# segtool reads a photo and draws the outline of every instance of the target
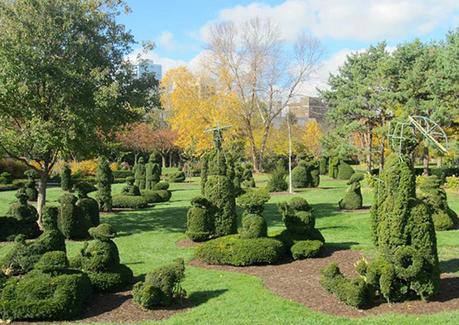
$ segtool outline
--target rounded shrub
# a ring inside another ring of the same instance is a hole
[[[60,207],[58,221],[58,228],[67,239],[83,239],[88,237],[88,230],[92,225],[92,221],[89,215],[84,213],[82,209],[77,204],[78,198],[70,193],[64,193],[59,199]]]
[[[269,201],[270,197],[269,193],[263,189],[257,190],[247,190],[247,192],[237,198],[237,205],[244,209],[247,213],[252,214],[262,214],[264,210],[264,205]]]
[[[37,201],[38,197],[38,192],[35,179],[38,177],[38,173],[35,170],[31,169],[26,171],[24,174],[27,177],[27,181],[25,185],[25,190],[29,201]]]
[[[284,247],[281,241],[271,238],[264,238],[244,239],[237,235],[231,235],[211,240],[198,247],[196,253],[197,258],[209,264],[215,264],[241,266],[268,264],[272,264],[277,262],[284,256]]]
[[[288,188],[288,184],[286,180],[287,172],[284,167],[282,161],[279,161],[276,165],[275,169],[272,171],[270,176],[268,180],[267,187],[268,192],[282,192],[287,190]]]
[[[295,188],[307,188],[310,183],[310,175],[308,174],[308,170],[306,165],[304,162],[300,162],[292,171],[292,183]]]
[[[321,250],[323,246],[324,245],[322,241],[318,240],[304,240],[296,242],[291,248],[290,248],[292,256],[295,260],[308,258],[317,257],[320,253]]]
[[[354,170],[349,164],[342,160],[340,160],[338,167],[338,171],[337,178],[341,180],[349,180],[354,173],[355,172]]]
[[[160,165],[156,162],[156,156],[157,155],[154,154],[150,155],[148,163],[145,166],[145,173],[146,183],[145,188],[146,190],[150,190],[154,189],[154,186],[160,181],[161,171]]]
[[[245,213],[242,218],[242,228],[240,233],[240,237],[244,239],[267,237],[267,224],[265,220],[262,215],[250,213]]]
[[[69,263],[67,259],[66,253],[62,251],[51,251],[42,255],[41,257],[35,265],[34,268],[41,271],[45,273],[49,273],[54,274],[61,273],[69,267]]]
[[[193,241],[199,242],[204,241],[210,239],[213,233],[213,219],[211,203],[204,197],[199,196],[192,199],[191,203],[191,207],[187,213],[187,229],[186,233],[189,238]]]
[[[168,181],[174,183],[181,183],[185,181],[186,177],[185,173],[183,171],[179,171],[169,176]]]
[[[122,188],[121,195],[128,196],[140,196],[141,194],[140,190],[138,186],[134,184],[135,179],[133,178],[135,177],[129,176],[131,177],[126,177],[126,185]]]
[[[160,202],[167,202],[171,199],[172,193],[171,191],[167,190],[157,190],[157,193],[161,200]]]
[[[122,208],[139,209],[146,208],[148,205],[148,201],[142,196],[119,195],[118,195],[114,195],[112,199],[112,207],[115,208]]]
[[[8,185],[13,183],[13,178],[9,172],[1,172],[0,175],[0,184]]]
[[[151,189],[156,190],[168,190],[170,185],[169,184],[168,182],[162,181],[157,183],[153,186],[153,188]]]
[[[358,209],[362,208],[363,202],[361,191],[361,187],[360,182],[364,179],[364,175],[360,173],[357,173],[352,175],[350,179],[347,183],[349,186],[345,194],[344,198],[340,200],[338,204],[340,209],[346,209],[351,210]]]

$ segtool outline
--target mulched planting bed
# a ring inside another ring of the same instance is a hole
[[[180,248],[190,248],[199,246],[203,244],[204,243],[194,242],[187,238],[188,239],[183,239],[176,242],[176,246]]]
[[[256,276],[262,279],[266,287],[282,297],[302,304],[314,310],[338,316],[353,317],[359,317],[389,313],[416,314],[427,314],[459,309],[459,278],[451,274],[442,274],[441,278],[440,291],[436,298],[432,302],[412,301],[391,304],[383,303],[365,310],[359,310],[346,305],[322,288],[319,282],[320,278],[320,270],[332,262],[337,262],[344,275],[356,276],[354,265],[362,256],[360,252],[349,250],[332,251],[328,249],[322,257],[290,262],[286,264],[276,265],[241,267],[214,265],[209,265],[197,260],[190,261],[190,265],[209,269],[239,272]]]

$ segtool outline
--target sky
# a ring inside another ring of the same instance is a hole
[[[320,40],[325,52],[320,66],[304,87],[306,94],[314,96],[316,87],[325,87],[329,73],[335,73],[340,65],[345,61],[346,55],[366,48],[381,41],[386,41],[390,49],[401,43],[418,38],[424,41],[437,41],[443,39],[447,32],[459,28],[459,0],[262,0],[258,1],[238,0],[126,0],[132,12],[120,16],[117,20],[128,28],[139,43],[143,41],[154,41],[157,47],[147,56],[163,66],[163,73],[169,69],[182,65],[192,67],[198,60],[205,47],[206,32],[212,23],[223,21],[232,21],[238,24],[255,17],[268,18],[274,21],[279,28],[283,39],[287,42],[292,42],[298,35],[305,33]]]

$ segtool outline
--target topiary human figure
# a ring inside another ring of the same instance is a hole
[[[121,192],[122,195],[133,196],[140,196],[141,194],[140,190],[138,186],[134,184],[135,182],[134,177],[126,177],[126,184],[123,188]]]
[[[100,225],[89,229],[89,234],[94,240],[89,243],[86,242],[79,254],[70,263],[72,267],[78,268],[88,274],[93,288],[97,292],[115,292],[123,288],[132,282],[133,276],[132,270],[125,265],[120,263],[119,253],[116,245],[112,240],[116,235],[116,233],[110,224],[101,224]]]
[[[69,168],[68,164],[64,164],[60,176],[61,185],[61,189],[64,191],[71,191],[73,185],[72,182],[72,176],[70,166]]]
[[[148,190],[153,190],[155,184],[159,182],[160,181],[161,171],[160,165],[157,163],[155,154],[151,154],[148,162],[145,166],[145,174],[146,180],[145,189]]]
[[[436,176],[423,177],[420,187],[421,195],[421,199],[430,206],[433,212],[432,217],[434,224],[436,230],[448,230],[456,228],[458,226],[459,222],[457,215],[448,205],[446,192],[441,186],[441,180]]]
[[[35,179],[36,179],[38,175],[36,171],[32,169],[28,170],[23,174],[27,177],[27,182],[26,182],[24,187],[25,187],[26,194],[28,195],[28,201],[33,201],[33,202],[37,201],[38,197],[38,191],[36,187],[36,184]]]
[[[336,179],[338,175],[338,166],[340,162],[340,159],[336,157],[332,157],[329,161],[329,167],[328,171],[329,177],[334,178]]]
[[[329,159],[330,158],[326,156],[322,156],[320,159],[319,163],[319,167],[320,175],[327,175],[328,171]]]
[[[296,249],[292,250],[293,246],[303,241],[319,241],[323,243],[325,242],[324,238],[318,229],[315,228],[315,218],[312,208],[306,200],[302,198],[294,198],[287,202],[279,203],[279,211],[287,229],[282,232],[278,237],[282,241],[283,241],[286,247],[291,249],[292,254],[296,255]],[[309,245],[309,243],[302,243],[303,246]],[[299,254],[296,256],[302,256],[307,254]]]
[[[0,264],[3,273],[9,275],[18,275],[25,274],[33,268],[35,263],[39,260],[41,256],[47,252],[54,251],[61,251],[65,253],[66,249],[65,244],[65,238],[57,228],[57,222],[58,208],[54,207],[46,207],[43,218],[43,223],[44,231],[33,243],[26,243],[24,235],[17,236],[12,250],[9,251],[2,260]]]
[[[350,179],[347,183],[349,186],[346,191],[344,198],[340,200],[338,204],[340,209],[346,209],[351,210],[358,209],[362,208],[362,203],[363,199],[362,198],[360,181],[364,180],[364,175],[360,173],[352,175]]]
[[[136,163],[134,167],[134,172],[135,184],[140,190],[144,190],[146,186],[146,171],[143,157],[140,157]]]
[[[99,207],[100,211],[111,212],[112,210],[112,203],[111,186],[114,180],[113,175],[107,160],[103,157],[100,157],[99,160],[96,173],[97,187],[98,188],[97,199],[99,203]]]
[[[253,175],[253,165],[248,163],[243,166],[242,181],[243,179],[242,185],[247,188],[255,188],[256,186],[255,181]]]
[[[205,241],[210,239],[213,233],[214,229],[214,224],[212,207],[210,202],[206,198],[202,196],[198,196],[191,200],[191,207],[187,213],[187,229],[186,233],[189,238],[193,241],[198,242]]]
[[[68,239],[83,239],[88,237],[88,229],[91,227],[92,223],[91,217],[83,212],[82,208],[77,204],[78,198],[70,193],[64,193],[59,199],[60,206],[59,210],[58,227],[64,236]]]
[[[237,200],[237,204],[245,210],[242,219],[242,228],[240,232],[240,236],[245,239],[254,238],[267,237],[267,224],[263,216],[264,204],[269,201],[270,197],[266,190],[251,190],[241,196]]]
[[[100,222],[100,215],[98,202],[94,199],[88,196],[88,193],[97,190],[91,184],[84,182],[80,182],[74,185],[74,189],[76,192],[78,199],[76,204],[81,210],[83,215],[82,217],[86,220],[90,220],[91,226],[97,226]]]
[[[349,180],[354,173],[355,172],[353,168],[347,163],[343,160],[339,160],[337,178],[341,180]]]
[[[25,188],[20,188],[17,192],[15,196],[17,197],[17,202],[11,204],[5,216],[10,218],[11,223],[8,228],[1,231],[5,231],[9,236],[13,235],[22,234],[27,238],[36,238],[40,233],[39,227],[37,222],[38,220],[38,213],[34,206],[28,204],[28,196],[26,192]]]

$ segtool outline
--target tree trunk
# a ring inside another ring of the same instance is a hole
[[[267,141],[269,136],[270,128],[270,124],[269,124],[265,126],[265,127],[262,139],[261,147],[260,148],[258,158],[259,170],[262,171],[262,165],[264,158],[264,153],[266,149]]]
[[[429,150],[427,146],[426,145],[423,149],[423,174],[424,176],[428,176],[429,174],[429,163],[430,161]]]
[[[172,162],[173,164],[172,157],[173,159],[172,155],[172,152],[169,152],[169,167],[172,167]]]
[[[385,151],[384,138],[383,136],[381,140],[380,151],[380,172],[384,169],[385,157],[384,155]]]
[[[369,173],[371,173],[372,167],[372,149],[373,135],[372,128],[373,127],[369,126],[367,132],[367,137],[368,141],[367,148],[368,151],[367,156],[367,168]]]
[[[162,168],[166,168],[166,159],[165,155],[161,154],[162,164]]]
[[[48,172],[47,167],[44,171],[40,172],[40,177],[38,189],[37,209],[39,216],[38,225],[39,223],[40,229],[42,224],[42,219],[46,202],[46,191],[48,179]]]

